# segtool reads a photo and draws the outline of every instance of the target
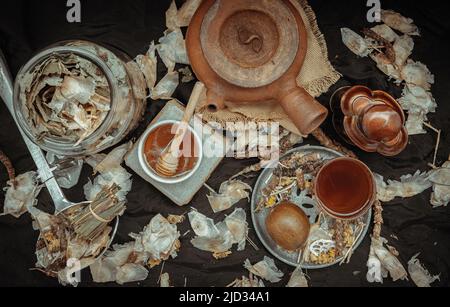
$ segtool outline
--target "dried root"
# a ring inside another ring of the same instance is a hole
[[[5,167],[7,171],[9,178],[9,180],[12,184],[15,189],[17,186],[16,178],[15,174],[15,170],[10,159],[8,158],[4,152],[0,150],[0,161]]]
[[[354,153],[343,146],[337,142],[332,140],[324,133],[322,129],[319,128],[312,132],[313,136],[318,140],[321,145],[325,147],[339,152],[349,157],[353,158],[357,158],[357,157]]]

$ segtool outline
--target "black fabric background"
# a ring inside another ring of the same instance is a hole
[[[132,56],[145,52],[151,40],[157,40],[164,30],[165,11],[169,5],[169,0],[147,1],[143,0],[121,1],[82,0],[82,24],[69,24],[66,20],[66,1],[17,1],[2,1],[0,8],[0,47],[4,52],[14,75],[23,64],[38,50],[58,41],[79,38],[110,45],[123,50]],[[448,286],[450,270],[450,208],[432,209],[429,203],[430,191],[426,192],[410,199],[397,199],[385,205],[383,234],[399,251],[403,265],[416,253],[421,252],[420,259],[432,274],[441,273],[441,280],[433,285]],[[445,1],[385,1],[381,2],[384,8],[391,8],[415,20],[423,35],[417,39],[412,59],[424,62],[437,77],[432,90],[439,106],[437,113],[430,116],[431,124],[444,130],[437,163],[443,163],[450,152],[450,104],[448,96],[450,61],[449,35],[450,25],[449,11]],[[357,58],[341,43],[340,28],[345,26],[357,31],[369,25],[366,20],[366,1],[337,1],[311,0],[311,4],[317,15],[319,25],[326,38],[331,62],[344,77],[327,93],[318,99],[326,105],[332,92],[340,86],[362,84],[372,88],[385,90],[397,96],[402,92],[379,72],[371,60]],[[250,245],[244,252],[234,252],[227,260],[215,261],[210,254],[192,248],[189,234],[183,241],[178,258],[166,262],[164,271],[170,273],[174,286],[183,286],[186,277],[188,286],[225,286],[238,277],[247,274],[242,265],[246,257],[255,263],[268,254],[263,248],[257,253]],[[34,248],[38,233],[32,230],[30,217],[26,214],[20,219],[0,217],[0,286],[57,286],[57,282],[32,269],[35,263]],[[129,194],[128,210],[121,220],[116,242],[121,243],[129,241],[128,232],[139,232],[156,213],[184,214],[190,207],[178,208],[148,183],[134,175],[133,191]],[[398,179],[401,175],[427,169],[427,164],[433,160],[435,134],[430,132],[422,136],[413,136],[406,151],[394,158],[387,158],[354,150],[374,171],[392,179]],[[370,241],[368,237],[355,253],[349,265],[308,272],[311,286],[368,286],[365,276]],[[18,174],[36,169],[5,106],[0,103],[0,147],[12,159]],[[220,183],[254,161],[237,161],[228,159],[221,164],[207,183],[217,189]],[[201,190],[190,205],[218,220],[223,219],[223,214],[213,215],[206,198],[206,190]],[[132,137],[139,136],[165,102],[149,102],[144,122]],[[66,193],[71,200],[82,200],[82,188],[91,172],[86,167],[78,187]],[[160,271],[159,267],[150,271],[149,278],[138,285],[156,286]],[[175,96],[182,101],[187,101],[192,84],[179,86]],[[40,207],[51,211],[52,203],[45,190],[40,197]],[[286,273],[283,281],[274,286],[285,286],[292,268],[277,261],[279,268]],[[412,282],[402,281],[393,284],[388,278],[383,286],[413,286]],[[83,275],[83,286],[94,286],[87,270]],[[6,186],[7,174],[0,166],[0,187]],[[331,136],[336,138],[329,121],[323,127]],[[181,234],[190,228],[186,222],[180,227]],[[247,209],[249,219],[249,206],[243,202],[237,205]],[[259,242],[252,230],[250,235],[254,242]],[[398,241],[390,238],[391,233],[399,237]],[[0,204],[4,199],[3,190],[0,194]],[[164,67],[160,66],[160,75],[164,74]],[[315,144],[314,140],[308,139],[306,143]],[[362,272],[355,276],[354,271]]]

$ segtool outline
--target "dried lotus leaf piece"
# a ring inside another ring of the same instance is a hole
[[[373,246],[371,246],[370,249],[369,257],[366,266],[367,264],[368,271],[366,275],[366,278],[369,283],[383,283],[383,279],[388,277],[388,273],[386,269],[383,268],[381,262],[376,255]]]
[[[168,273],[163,273],[160,278],[160,287],[165,288],[171,287],[170,284],[170,277]]]
[[[450,202],[450,161],[445,162],[441,168],[431,172],[430,180],[433,182],[433,192],[431,196],[431,204],[435,207],[447,206]]]
[[[132,263],[128,263],[118,269],[116,276],[116,282],[120,285],[122,285],[128,283],[143,281],[147,279],[149,271],[142,265]]]
[[[75,100],[82,104],[88,103],[91,98],[95,95],[95,87],[96,87],[95,83],[92,79],[68,76],[65,76],[63,82],[60,87],[61,95],[69,100]]]
[[[90,181],[83,187],[86,200],[93,201],[99,192],[105,187],[109,187],[113,184],[116,184],[120,189],[117,191],[116,196],[119,201],[125,201],[127,194],[131,191],[132,185],[132,175],[124,168],[121,165],[126,154],[133,144],[128,143],[114,149],[109,155],[96,155],[88,159],[87,158],[87,163],[91,165],[95,170],[101,172],[94,180],[94,182]]]
[[[380,174],[375,174],[375,178],[377,187],[377,196],[379,200],[383,202],[387,202],[391,201],[397,197],[406,198],[412,197],[419,194],[428,189],[433,185],[429,179],[429,174],[425,172],[421,173],[419,170],[413,175],[405,175],[400,178],[400,181],[389,180],[385,184],[384,179]]]
[[[114,245],[112,250],[105,252],[104,256],[91,265],[90,269],[94,282],[99,283],[113,282],[117,280],[116,279],[117,269],[127,263],[129,259],[131,254],[133,253],[134,243],[130,242],[123,245]]]
[[[419,30],[417,26],[415,25],[413,20],[405,17],[398,13],[391,10],[381,10],[381,20],[387,25],[393,29],[412,36],[420,36]]]
[[[225,181],[227,182],[222,183],[218,193],[212,193],[207,196],[209,202],[215,214],[216,213],[227,210],[243,199],[249,199],[250,195],[248,191],[252,191],[252,188],[247,184],[241,181],[237,180]]]
[[[153,41],[146,55],[138,55],[135,60],[144,75],[148,89],[151,90],[155,87],[157,78],[157,59],[155,53],[156,48]]]
[[[424,129],[424,125],[427,120],[427,117],[424,112],[409,112],[407,121],[406,122],[405,126],[407,130],[409,135],[414,135],[425,134],[428,132]]]
[[[400,83],[402,81],[401,72],[395,67],[393,62],[388,59],[385,54],[381,53],[376,53],[378,54],[370,54],[371,59],[377,64],[377,68],[390,78],[395,80],[396,83]]]
[[[186,44],[181,30],[178,27],[177,29],[165,31],[164,36],[159,39],[159,45],[156,47],[159,54],[165,65],[169,71],[173,71],[176,64],[183,64],[188,65],[190,64],[189,59],[187,55]]]
[[[238,207],[231,215],[227,216],[224,222],[233,236],[234,242],[238,244],[237,251],[241,251],[245,250],[246,242],[248,235],[249,230],[247,221],[246,220],[246,214],[244,210]]]
[[[388,25],[384,24],[381,24],[371,28],[371,30],[389,42],[392,43],[398,39],[399,35],[392,30]]]
[[[162,215],[158,214],[151,221],[149,225],[147,225],[141,233],[137,235],[130,235],[135,241],[135,251],[139,253],[145,253],[151,261],[152,260],[163,261],[169,259],[169,257],[176,258],[179,247],[179,241],[180,234],[177,229],[176,225],[170,224]]]
[[[202,1],[203,0],[186,0],[178,11],[177,18],[177,25],[180,27],[185,27],[189,26],[190,23],[193,16],[200,5]]]
[[[193,210],[188,214],[192,229],[194,230],[196,237],[190,241],[196,248],[204,251],[208,251],[216,255],[225,254],[231,249],[234,244],[238,244],[238,250],[240,251],[245,249],[245,245],[248,234],[248,224],[246,220],[246,212],[242,209],[236,209],[232,214],[226,217],[224,221],[215,225],[213,220],[194,210]]]
[[[200,250],[206,251],[210,252],[214,254],[219,254],[227,252],[231,249],[235,241],[235,240],[232,234],[229,230],[227,226],[224,222],[222,222],[216,225],[218,231],[218,235],[214,237],[206,237],[198,236],[192,239],[191,242],[194,247]]]
[[[178,10],[176,4],[174,0],[172,0],[172,1],[169,8],[166,12],[165,14],[166,16],[166,27],[170,30],[174,30],[178,28],[179,28],[178,21]]]
[[[135,98],[141,100],[145,100],[147,97],[147,86],[146,82],[145,77],[138,64],[134,61],[130,61],[125,64],[125,66],[129,76],[132,81],[131,81],[133,92]]]
[[[432,276],[429,272],[420,262],[418,258],[418,256],[421,254],[419,253],[414,256],[413,256],[408,263],[408,271],[411,278],[416,285],[416,286],[421,287],[431,287],[431,284],[437,280],[440,280],[440,275]]]
[[[366,40],[361,36],[355,32],[348,28],[341,28],[342,41],[347,47],[349,49],[355,54],[361,57],[365,57],[370,54],[371,50]]]
[[[265,256],[263,260],[253,265],[251,263],[248,259],[245,261],[244,266],[249,272],[270,282],[275,283],[279,282],[284,275],[284,273],[279,270],[276,266],[274,260],[266,256]]]
[[[404,280],[408,278],[408,274],[403,266],[396,256],[395,256],[386,248],[384,246],[388,241],[381,237],[377,239],[372,238],[372,243],[371,248],[373,249],[373,253],[380,262],[382,269],[382,277],[388,276],[384,273],[383,275],[383,269],[385,270],[384,272],[388,271],[391,277],[394,282],[398,280]]]
[[[394,51],[396,60],[395,61],[396,66],[400,68],[404,66],[408,59],[411,55],[414,47],[414,42],[412,38],[408,35],[404,35],[397,38],[394,43],[393,46]]]
[[[128,142],[112,150],[99,164],[95,166],[94,171],[95,173],[98,172],[101,174],[103,174],[107,172],[112,169],[119,167],[123,162],[126,155],[129,151],[132,148],[133,144],[132,142]]]
[[[412,84],[421,87],[426,90],[430,90],[433,83],[434,85],[434,77],[429,70],[426,65],[425,65],[420,62],[415,62],[411,60],[408,60],[406,65],[403,68],[401,72],[402,79],[408,84]]]
[[[244,288],[258,288],[256,287],[264,288],[265,286],[262,280],[258,279],[257,277],[250,273],[248,279],[245,275],[240,279],[236,279],[234,282],[227,286],[227,287]]]
[[[402,93],[402,97],[398,101],[404,110],[406,110],[412,113],[424,113],[426,114],[435,112],[437,108],[437,104],[431,93],[427,91],[423,88],[415,85],[410,84],[405,86]]]
[[[151,94],[150,96],[152,100],[157,100],[161,99],[166,100],[170,100],[179,84],[179,73],[176,71],[169,71],[157,85],[151,90]]]
[[[308,286],[308,282],[306,276],[300,267],[297,267],[292,274],[288,283],[286,287],[305,288],[309,287]]]
[[[219,231],[213,220],[209,218],[195,210],[192,210],[188,215],[189,220],[192,228],[194,232],[197,236],[211,238],[216,237],[219,235]]]
[[[37,203],[37,198],[42,188],[38,185],[37,176],[37,172],[28,172],[18,176],[13,180],[8,181],[8,187],[4,189],[6,191],[3,212],[0,216],[11,215],[16,218],[20,218],[20,216],[26,212],[28,207],[34,207]]]

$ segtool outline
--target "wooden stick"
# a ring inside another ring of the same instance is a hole
[[[442,130],[438,129],[434,127],[430,124],[425,122],[424,125],[425,126],[430,129],[434,131],[437,135],[436,145],[435,148],[433,162],[432,164],[435,168],[436,166],[437,156],[439,148],[441,137]]]

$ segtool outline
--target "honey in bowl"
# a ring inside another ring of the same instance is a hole
[[[325,165],[320,171],[316,178],[315,189],[315,194],[318,201],[325,211],[336,217],[346,218],[350,217],[354,217],[366,209],[370,207],[375,191],[373,175],[367,166],[358,160],[349,158],[338,158]]]
[[[149,134],[145,142],[144,149],[144,155],[147,163],[154,172],[157,173],[156,168],[158,161],[164,150],[168,147],[175,136],[177,128],[171,123],[167,123],[156,128]],[[188,129],[181,146],[181,155],[176,173],[173,177],[177,177],[187,173],[194,169],[199,159],[198,157],[199,147],[192,132]]]

